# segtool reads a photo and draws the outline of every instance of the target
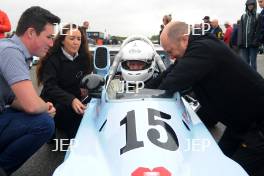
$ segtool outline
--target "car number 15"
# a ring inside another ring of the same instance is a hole
[[[148,108],[148,124],[150,127],[147,132],[148,140],[149,138],[150,142],[159,147],[163,149],[171,151],[175,151],[177,150],[179,146],[178,139],[174,131],[170,125],[164,121],[162,119],[170,120],[171,119],[171,115],[165,113],[151,108]],[[136,123],[135,114],[135,110],[134,110],[127,112],[127,114],[120,122],[120,126],[125,125],[126,127],[126,145],[120,149],[120,155],[121,155],[131,150],[138,149],[136,148],[144,147],[144,142],[137,139]],[[159,126],[163,128],[166,132],[167,137],[167,141],[162,143],[159,139],[160,137],[160,133],[156,128],[150,128],[155,126]],[[157,119],[154,117],[160,117],[161,119]]]

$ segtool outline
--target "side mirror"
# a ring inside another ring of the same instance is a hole
[[[110,67],[110,52],[108,48],[104,46],[98,46],[95,48],[94,55],[93,63],[94,67],[94,72],[97,74],[104,76],[107,74]]]
[[[86,75],[81,81],[81,88],[84,88],[88,90],[88,94],[90,97],[99,98],[101,97],[102,87],[105,83],[104,77],[101,76],[96,74],[88,74],[90,75]]]

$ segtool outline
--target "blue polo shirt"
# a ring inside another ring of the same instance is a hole
[[[27,59],[28,58],[32,57],[31,56],[28,50],[25,46],[20,39],[20,38],[15,35],[11,38],[7,39],[1,39],[0,42],[0,112],[4,111],[5,106],[11,104],[15,96],[11,89],[11,86],[16,83],[25,80],[30,80],[30,74]]]

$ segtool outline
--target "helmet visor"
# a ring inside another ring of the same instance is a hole
[[[143,61],[137,60],[128,60],[123,62],[122,63],[122,67],[127,70],[134,71],[138,71],[143,70],[147,68],[149,64]]]

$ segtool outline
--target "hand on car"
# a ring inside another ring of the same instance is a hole
[[[80,102],[80,100],[76,98],[74,98],[72,102],[72,107],[73,109],[76,113],[82,115],[80,114],[84,114],[84,110],[86,109],[86,106]]]
[[[48,106],[48,110],[47,113],[52,117],[54,117],[56,113],[56,109],[55,108],[51,102],[46,102],[47,106]]]
[[[88,90],[86,89],[80,88],[81,93],[81,97],[82,99],[88,96]]]

